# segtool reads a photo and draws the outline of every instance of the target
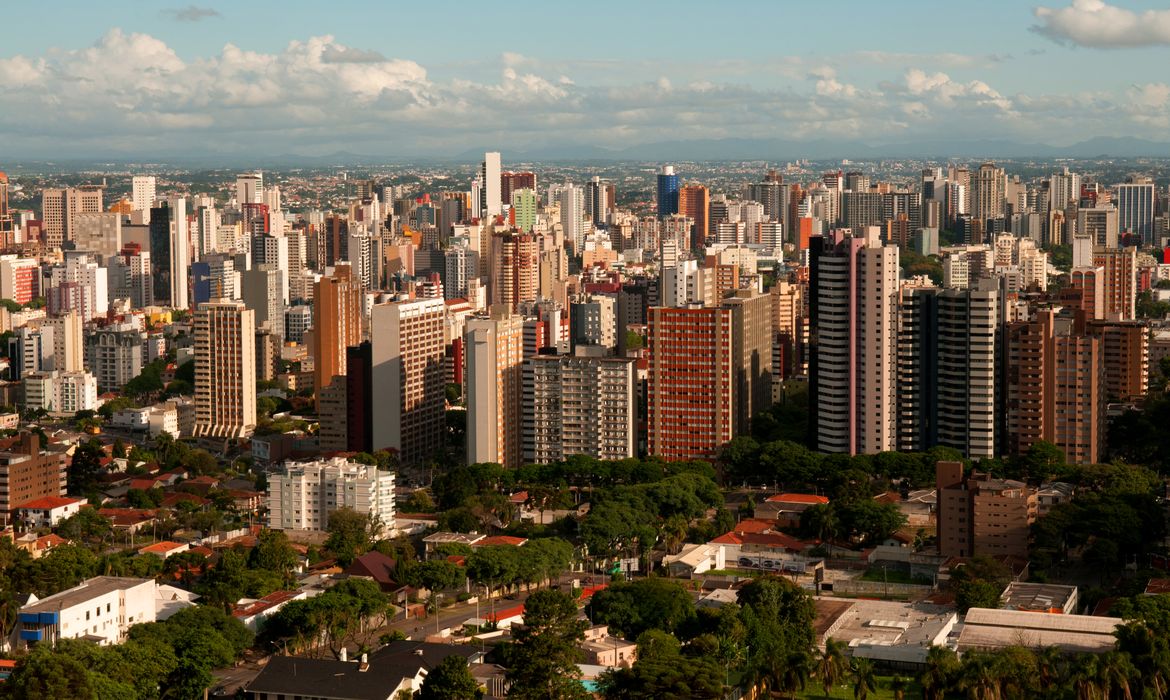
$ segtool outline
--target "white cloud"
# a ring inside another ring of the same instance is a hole
[[[1033,11],[1039,23],[1033,26],[1033,30],[1057,42],[1096,48],[1116,48],[1163,45],[1170,45],[1170,9],[1137,12],[1109,4],[1103,0],[1074,0],[1070,6],[1060,8],[1038,7]]]
[[[85,49],[0,58],[0,130],[29,157],[56,157],[65,153],[171,154],[221,151],[236,154],[326,153],[341,150],[382,154],[449,154],[490,143],[506,148],[583,143],[615,148],[662,140],[743,137],[843,138],[875,142],[952,135],[1070,141],[1123,128],[1158,139],[1170,92],[1161,82],[1118,89],[1117,93],[1007,95],[981,79],[959,80],[933,69],[890,70],[887,82],[862,82],[851,61],[773,61],[753,76],[745,65],[727,64],[727,74],[648,62],[632,74],[610,73],[607,61],[547,63],[509,52],[493,59],[491,72],[469,70],[466,77],[437,79],[416,62],[342,44],[329,35],[290,42],[280,51],[260,52],[229,44],[211,56],[187,60],[153,36],[113,30]]]

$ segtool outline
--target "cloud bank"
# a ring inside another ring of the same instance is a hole
[[[872,143],[927,139],[1010,139],[1071,142],[1097,134],[1122,134],[1162,138],[1170,89],[1163,82],[1123,87],[1117,93],[1009,94],[982,79],[952,77],[956,71],[979,71],[987,57],[884,56],[880,68],[884,81],[849,74],[849,61],[811,63],[796,57],[780,57],[753,74],[748,67],[729,64],[707,71],[682,69],[665,61],[656,77],[631,78],[586,68],[572,63],[549,63],[510,52],[496,57],[488,78],[435,80],[421,64],[366,48],[345,46],[329,35],[294,41],[278,52],[264,53],[229,44],[216,54],[186,61],[158,37],[113,29],[88,48],[0,58],[0,137],[12,157],[167,156],[191,154],[326,154],[341,150],[374,156],[445,156],[488,145],[516,149],[588,145],[612,149],[667,140],[736,138],[855,139]],[[772,80],[766,88],[751,81]]]
[[[1034,12],[1039,23],[1032,28],[1036,32],[1057,42],[1101,49],[1170,45],[1170,9],[1145,11],[1140,13],[1106,3],[1102,0],[1073,0],[1071,6],[1060,8],[1037,7]]]

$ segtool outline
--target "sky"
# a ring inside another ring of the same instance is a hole
[[[854,140],[875,145],[939,139],[1001,139],[1063,146],[1097,136],[1130,136],[1170,142],[1170,3],[1134,0],[981,0],[977,2],[745,0],[737,3],[644,0],[528,3],[319,2],[112,0],[9,3],[0,12],[0,158],[163,157],[195,154],[324,155],[341,151],[374,156],[448,156],[484,146],[519,151],[585,144],[614,150],[661,141],[736,138]]]

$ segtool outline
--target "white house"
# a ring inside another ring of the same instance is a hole
[[[50,496],[33,500],[17,506],[15,510],[18,518],[30,527],[55,527],[62,521],[76,514],[86,502],[86,499],[55,496]]]
[[[75,587],[39,600],[33,595],[18,613],[19,637],[26,645],[44,642],[52,644],[60,639],[75,638],[88,639],[103,645],[119,643],[124,640],[128,628],[132,625],[156,620],[157,583],[152,579],[99,576],[87,580]]]

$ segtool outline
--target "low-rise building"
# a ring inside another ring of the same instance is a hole
[[[59,496],[47,496],[18,505],[16,509],[16,517],[27,526],[32,528],[45,527],[55,527],[62,521],[78,513],[87,500],[83,499]]]
[[[304,590],[292,591],[282,591],[274,592],[259,599],[243,599],[237,602],[232,611],[232,616],[239,620],[253,633],[259,632],[265,621],[285,606],[288,602],[308,598],[308,591]]]
[[[171,556],[188,551],[191,546],[187,543],[183,543],[171,541],[162,541],[140,548],[138,554],[147,554],[157,556],[165,560]]]
[[[1115,631],[1124,622],[1119,618],[1078,615],[1048,615],[1025,611],[972,608],[966,614],[958,642],[958,651],[993,651],[1009,647],[1025,646],[1031,648],[1059,647],[1064,653],[1105,653],[1114,649],[1116,645]]]
[[[599,625],[590,628],[585,631],[584,639],[579,646],[584,656],[584,663],[613,668],[628,668],[635,663],[637,656],[637,646],[635,642],[609,635],[608,625]]]
[[[124,640],[127,630],[131,625],[156,621],[156,581],[149,579],[98,576],[84,581],[77,586],[39,600],[34,596],[20,609],[18,617],[19,639],[27,644],[46,643],[52,644],[61,639],[87,639],[103,645],[118,643]]]
[[[1066,614],[1075,614],[1078,604],[1078,589],[1074,586],[1014,581],[1009,583],[1001,596],[1001,609],[1043,613]]]

